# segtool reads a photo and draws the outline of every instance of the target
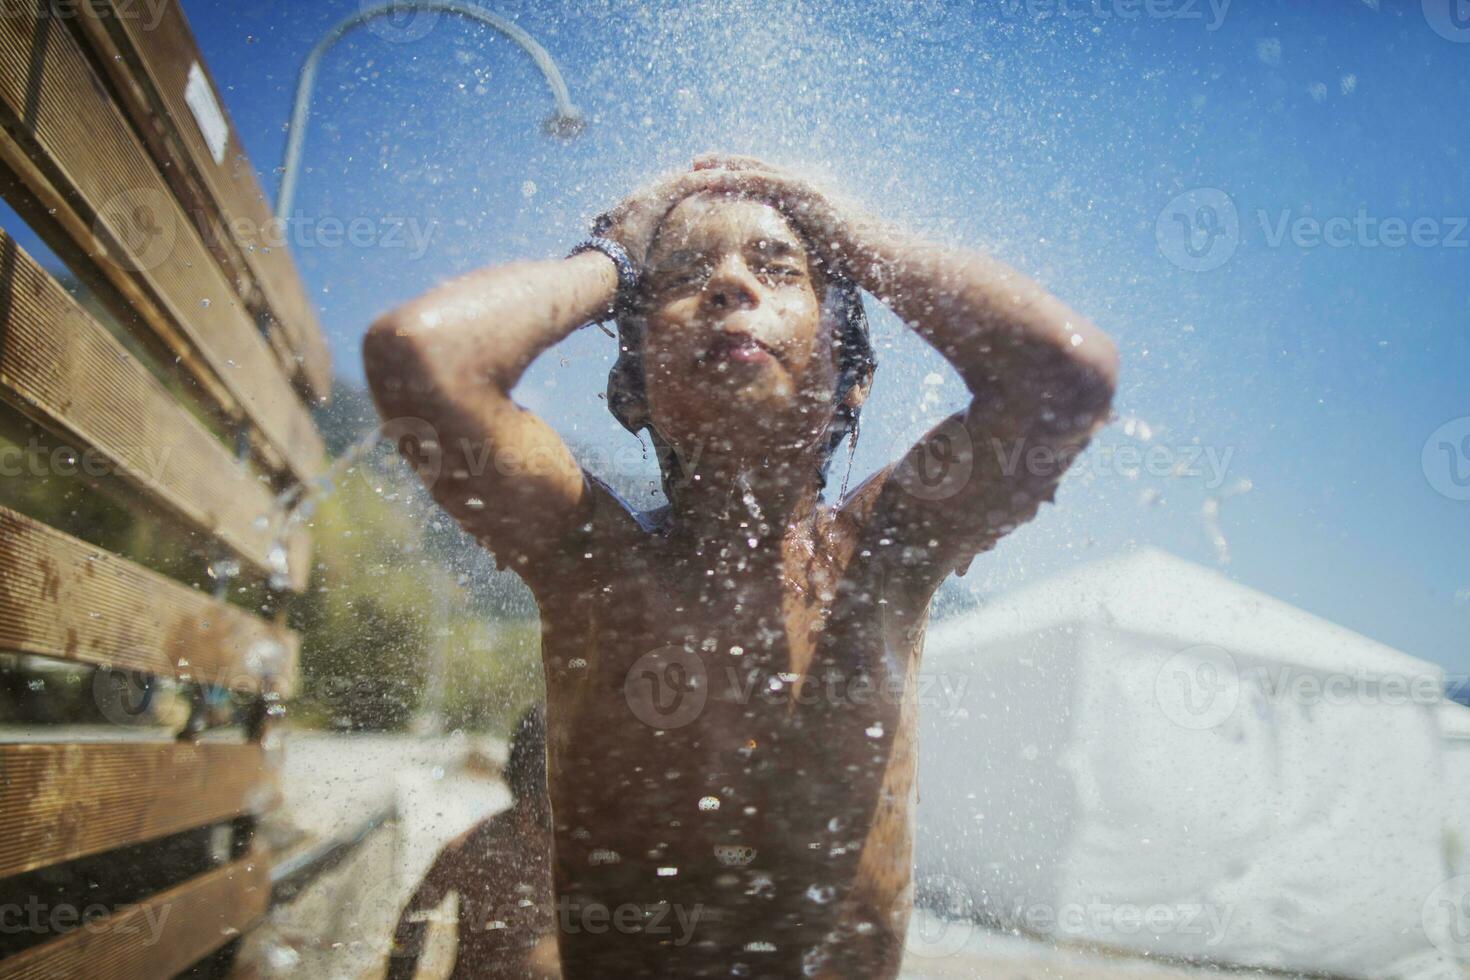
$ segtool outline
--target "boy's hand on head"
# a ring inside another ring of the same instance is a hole
[[[636,268],[643,270],[656,228],[670,210],[683,198],[702,191],[730,189],[729,174],[721,169],[703,169],[698,171],[685,171],[661,178],[631,194],[613,208],[599,215],[593,225],[594,234],[611,239],[623,247]]]
[[[809,180],[787,169],[769,164],[754,157],[733,154],[705,153],[693,158],[691,172],[723,172],[728,174],[728,187],[737,193],[766,200],[787,215],[803,232],[825,265],[839,273],[848,275],[859,251],[857,229],[870,221],[853,205],[841,201]]]

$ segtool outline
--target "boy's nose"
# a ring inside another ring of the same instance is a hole
[[[753,306],[759,302],[759,285],[742,259],[734,254],[723,258],[713,270],[705,287],[705,303],[715,309],[729,309]]]

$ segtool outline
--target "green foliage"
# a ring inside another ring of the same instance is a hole
[[[396,457],[380,449],[342,476],[328,495],[317,499],[310,521],[314,547],[314,570],[307,591],[291,604],[291,620],[302,637],[301,686],[290,716],[297,722],[353,730],[403,730],[417,713],[439,714],[443,727],[505,733],[527,704],[542,697],[538,624],[522,595],[524,588],[486,572],[487,557],[446,519]],[[334,410],[317,415],[329,445],[342,451],[377,420],[365,416],[366,398],[360,390],[339,387]]]
[[[543,699],[543,683],[540,665],[540,628],[537,619],[505,619],[488,624],[478,621],[460,623],[451,633],[452,641],[448,646],[449,655],[444,666],[443,725],[450,730],[485,731],[508,737],[516,719],[527,705]]]

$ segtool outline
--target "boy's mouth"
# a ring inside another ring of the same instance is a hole
[[[697,359],[700,363],[711,362],[717,363],[724,362],[757,364],[775,360],[775,354],[771,349],[750,335],[736,332],[720,332],[710,342],[701,355]]]

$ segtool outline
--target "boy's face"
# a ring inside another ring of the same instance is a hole
[[[713,439],[728,440],[732,449],[760,450],[812,439],[832,421],[836,374],[831,333],[823,323],[821,298],[826,286],[820,271],[809,266],[806,246],[778,210],[760,201],[703,194],[686,197],[665,217],[650,251],[640,307],[644,322],[642,354],[649,410],[656,429],[675,446],[693,453]]]

